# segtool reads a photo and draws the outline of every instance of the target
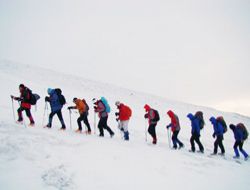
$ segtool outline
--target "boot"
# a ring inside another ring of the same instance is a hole
[[[124,140],[129,141],[129,132],[127,131],[128,132],[124,132]]]
[[[155,136],[153,139],[153,143],[152,141],[153,144],[157,144],[157,138]]]

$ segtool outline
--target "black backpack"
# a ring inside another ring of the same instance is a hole
[[[158,111],[156,110],[154,110],[155,116],[154,121],[156,122],[160,121],[160,116]]]
[[[31,90],[29,89],[28,88],[28,92],[30,95],[29,103],[32,105],[36,105],[37,102],[40,98],[41,97],[37,94],[33,94]]]
[[[216,119],[218,123],[220,123],[223,127],[223,133],[226,133],[227,131],[227,125],[223,117],[222,116],[218,116],[220,117],[216,117],[218,118]]]
[[[55,89],[55,91],[58,96],[59,101],[61,105],[65,105],[66,104],[66,100],[64,96],[62,94],[62,90],[60,88],[56,88],[58,89]]]
[[[247,129],[243,123],[239,123],[236,127],[242,130],[243,134],[243,140],[246,140],[248,138],[249,134],[247,130]]]
[[[199,119],[200,130],[201,129],[203,129],[205,125],[204,117],[203,116],[203,112],[201,111],[197,111],[195,115],[195,117]]]

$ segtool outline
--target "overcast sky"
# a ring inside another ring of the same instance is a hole
[[[128,0],[21,0],[0,0],[0,58],[44,67],[82,76],[91,79],[111,83],[128,88],[194,104],[214,107],[223,110],[241,113],[250,116],[250,0],[244,0]]]

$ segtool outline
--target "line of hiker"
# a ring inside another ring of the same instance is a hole
[[[11,96],[13,109],[14,110],[13,100],[19,101],[18,116],[17,123],[25,124],[23,119],[22,112],[25,111],[28,118],[29,118],[30,122],[29,126],[34,126],[35,122],[31,113],[31,106],[36,104],[40,97],[40,96],[32,92],[29,88],[22,84],[19,84],[20,97]],[[66,128],[62,113],[62,107],[66,104],[66,100],[62,93],[61,89],[57,88],[55,89],[48,88],[47,93],[49,94],[45,98],[45,108],[47,105],[47,101],[50,105],[51,111],[48,118],[48,124],[44,126],[47,128],[51,128],[54,115],[57,115],[59,120],[61,123],[61,130],[65,130]],[[190,152],[196,152],[195,142],[199,148],[198,153],[204,153],[204,147],[200,141],[201,131],[205,125],[203,114],[203,112],[199,111],[194,114],[190,113],[187,116],[191,123],[191,136],[190,140],[191,148]],[[106,98],[102,97],[99,100],[93,99],[95,116],[97,113],[99,117],[98,129],[100,138],[104,136],[104,129],[108,131],[111,138],[115,134],[108,125],[108,118],[111,111],[110,106]],[[213,155],[217,155],[219,146],[221,151],[219,155],[225,155],[225,149],[223,143],[224,135],[227,131],[227,125],[223,117],[221,116],[216,118],[212,117],[209,119],[214,128],[213,138],[215,138]],[[244,124],[240,123],[236,125],[230,123],[229,127],[234,134],[235,142],[233,147],[235,154],[234,158],[236,159],[240,157],[239,150],[243,155],[246,161],[249,156],[243,149],[244,142],[248,137],[248,132]],[[129,141],[129,132],[128,127],[130,119],[132,115],[132,111],[130,107],[118,101],[115,104],[118,110],[115,114],[117,118],[116,119],[118,123],[118,128],[121,132],[124,140]],[[89,110],[90,109],[85,99],[73,98],[74,106],[69,106],[68,109],[71,113],[71,109],[77,109],[79,112],[79,116],[77,120],[78,128],[75,132],[82,133],[82,120],[86,127],[85,134],[91,134],[91,128],[88,120]],[[181,128],[178,116],[171,109],[167,113],[171,122],[166,127],[170,137],[172,132],[171,141],[172,139],[173,149],[180,149],[184,147],[184,144],[178,138]],[[144,106],[145,112],[144,118],[148,120],[148,129],[144,132],[147,140],[147,132],[151,135],[153,144],[157,144],[156,126],[160,120],[160,116],[158,111],[152,108],[147,104]],[[13,115],[15,120],[15,115],[13,110]],[[172,131],[169,131],[170,127]]]

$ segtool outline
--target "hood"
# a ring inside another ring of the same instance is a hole
[[[231,124],[230,123],[229,128],[234,131],[236,128],[237,127],[233,124]]]
[[[149,105],[147,103],[144,107],[144,108],[147,112],[151,109]]]
[[[47,91],[48,94],[51,95],[54,93],[54,90],[50,88],[48,88]]]
[[[171,110],[170,109],[167,113],[170,118],[174,118],[175,116],[174,112]]]
[[[215,124],[216,122],[216,121],[215,117],[212,117],[209,119],[212,124]]]
[[[194,115],[190,113],[186,116],[191,120],[195,119],[194,118]]]

